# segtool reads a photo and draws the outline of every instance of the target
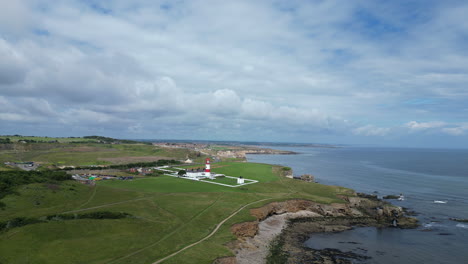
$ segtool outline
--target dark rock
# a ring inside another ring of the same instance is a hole
[[[397,228],[414,228],[418,226],[418,219],[411,217],[407,217],[404,211],[401,207],[394,206],[387,202],[378,199],[376,195],[358,194],[358,197],[354,196],[345,196],[339,197],[346,203],[321,204],[308,200],[294,199],[281,202],[273,202],[258,208],[250,209],[250,214],[256,218],[256,221],[242,223],[233,225],[230,230],[239,238],[237,246],[242,247],[242,240],[246,237],[252,237],[258,232],[258,222],[263,220],[272,215],[305,210],[317,213],[321,215],[320,217],[310,217],[291,219],[289,221],[288,227],[283,230],[281,235],[283,242],[280,250],[283,252],[288,252],[287,263],[325,263],[348,264],[369,259],[369,257],[351,252],[345,252],[335,249],[325,249],[321,250],[311,249],[304,246],[304,242],[310,238],[313,233],[324,232],[340,232],[351,229],[354,227],[391,227],[394,219],[398,222]],[[359,252],[367,253],[367,250],[363,248],[358,248]],[[356,242],[343,242],[341,243],[360,244]]]
[[[464,219],[454,218],[450,218],[448,219],[453,221],[460,222],[468,222],[468,219]]]
[[[359,197],[368,199],[373,200],[379,200],[377,196],[378,195],[373,195],[362,193],[357,193],[358,198]]]
[[[445,236],[454,235],[451,233],[442,233],[444,232],[440,233],[437,235]]]

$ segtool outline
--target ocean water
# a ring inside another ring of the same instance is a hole
[[[338,233],[312,234],[309,240],[305,242],[306,246],[317,249],[328,248],[335,248],[369,256],[371,259],[354,263],[468,263],[468,223],[461,223],[450,220],[449,218],[461,218],[468,219],[468,150],[424,149],[384,148],[362,148],[354,147],[332,148],[292,147],[278,147],[274,148],[296,151],[299,155],[248,155],[248,161],[285,165],[293,168],[295,175],[300,175],[306,173],[314,175],[319,183],[349,187],[359,192],[374,193],[381,197],[385,195],[403,193],[405,201],[390,200],[393,204],[411,209],[417,212],[421,225],[419,229],[405,230],[390,228],[382,229],[366,227]],[[434,201],[442,201],[447,203],[434,203]]]

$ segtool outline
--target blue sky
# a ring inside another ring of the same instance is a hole
[[[0,10],[0,134],[67,136],[100,135],[126,138],[204,139],[331,143],[423,147],[468,147],[468,21],[465,17],[468,12],[467,1],[207,1],[126,1],[21,0],[1,2]]]

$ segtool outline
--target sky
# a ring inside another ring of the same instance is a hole
[[[97,135],[136,139],[180,139],[297,142],[412,147],[468,148],[468,1],[402,0],[389,1],[295,0],[282,1],[270,0],[175,0],[171,1],[141,0],[80,1],[76,0],[0,0],[0,135],[71,136]]]

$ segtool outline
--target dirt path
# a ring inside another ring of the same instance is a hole
[[[209,234],[205,237],[196,242],[193,243],[161,259],[157,261],[152,263],[153,264],[158,264],[178,254],[187,249],[199,244],[213,236],[223,224],[239,212],[248,206],[249,206],[255,203],[264,201],[269,200],[275,198],[265,198],[267,199],[263,199],[252,202],[245,205],[238,209],[230,215],[216,225],[215,229]]]
[[[119,261],[132,256],[141,252],[158,244],[171,236],[176,233],[185,226],[200,215],[208,210],[216,204],[224,195],[224,193],[223,193],[217,197],[216,200],[207,207],[202,210],[193,216],[186,222],[178,226],[176,229],[162,237],[162,238],[155,242],[138,250],[126,255],[110,261],[108,264],[114,263],[117,261]]]
[[[98,186],[96,184],[93,188],[93,191],[88,200],[84,203],[79,206],[78,205],[78,209],[83,207],[90,202],[91,202],[91,201],[94,197],[97,191]]]

